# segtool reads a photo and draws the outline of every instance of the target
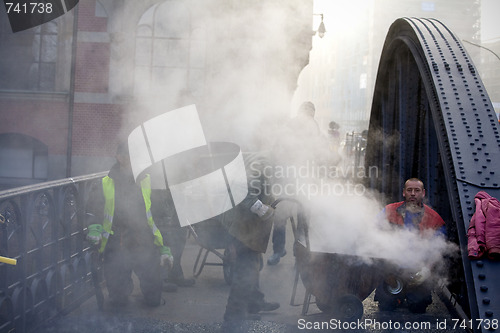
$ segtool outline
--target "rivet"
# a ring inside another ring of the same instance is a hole
[[[487,292],[488,291],[488,287],[486,285],[482,285],[481,284],[480,289],[482,292]]]
[[[484,298],[482,301],[482,303],[487,305],[490,304],[490,299],[488,298]]]
[[[493,311],[489,310],[485,312],[485,315],[488,317],[492,317],[493,315]]]
[[[477,261],[476,264],[477,267],[483,267],[484,266],[484,262],[482,261]]]
[[[485,274],[479,274],[478,277],[480,280],[485,280],[486,277]]]

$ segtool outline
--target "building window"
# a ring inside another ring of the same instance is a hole
[[[0,190],[14,187],[27,185],[36,183],[46,181],[48,177],[48,147],[40,141],[32,137],[19,133],[0,133]]]
[[[7,20],[0,20],[0,68],[0,89],[7,90],[48,91],[54,91],[56,86],[56,64],[58,52],[58,25],[57,21],[51,21],[31,29],[15,33],[13,33]],[[0,16],[7,16],[4,7],[1,5]]]
[[[57,47],[58,27],[56,22],[50,21],[40,26],[36,27],[32,47],[33,61],[30,68],[30,76],[31,90],[50,91],[54,91],[55,89],[56,68],[57,54]]]
[[[192,20],[188,8],[181,1],[165,1],[150,8],[142,15],[136,30],[135,70],[134,89],[135,93],[140,95],[147,94],[176,96],[187,93],[195,97],[203,95],[205,76],[206,44],[205,31],[202,26],[197,26]]]

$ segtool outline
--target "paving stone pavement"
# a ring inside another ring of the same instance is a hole
[[[79,332],[83,333],[116,332],[221,332],[224,312],[230,286],[224,281],[222,266],[206,266],[192,287],[183,287],[172,293],[162,292],[164,304],[156,308],[147,307],[143,302],[137,281],[130,301],[124,308],[112,309],[105,298],[104,310],[99,312],[94,296],[77,309],[38,331],[42,333],[64,333]],[[240,328],[240,332],[314,332],[337,331],[370,332],[466,332],[457,328],[453,329],[454,322],[445,305],[437,296],[433,295],[434,302],[425,314],[418,315],[410,313],[407,309],[402,308],[392,312],[381,312],[373,300],[373,294],[364,301],[364,317],[355,325],[337,322],[319,311],[315,304],[311,304],[306,315],[302,315],[302,304],[305,289],[299,280],[294,306],[290,304],[295,273],[290,228],[287,232],[287,255],[275,266],[268,266],[266,262],[272,251],[271,243],[264,257],[264,266],[261,272],[261,288],[266,295],[266,300],[280,302],[281,306],[277,311],[262,313],[261,320],[245,322]],[[186,277],[192,276],[194,263],[199,247],[194,238],[190,237],[186,245],[182,263]],[[209,262],[222,262],[211,253],[208,258]],[[374,324],[368,327],[367,323]]]

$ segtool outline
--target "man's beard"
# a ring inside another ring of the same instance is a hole
[[[415,201],[408,201],[406,204],[406,209],[410,211],[411,212],[417,212],[421,210],[422,209],[422,205],[421,202]]]

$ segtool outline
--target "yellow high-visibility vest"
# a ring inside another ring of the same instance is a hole
[[[103,193],[105,198],[104,216],[103,223],[103,229],[101,246],[99,250],[100,253],[104,252],[109,236],[113,234],[112,227],[115,205],[115,188],[113,179],[106,175],[102,180]],[[141,190],[145,205],[146,213],[148,224],[151,229],[154,236],[154,244],[163,248],[163,238],[160,231],[155,225],[151,211],[151,183],[150,176],[147,174],[141,182]]]

